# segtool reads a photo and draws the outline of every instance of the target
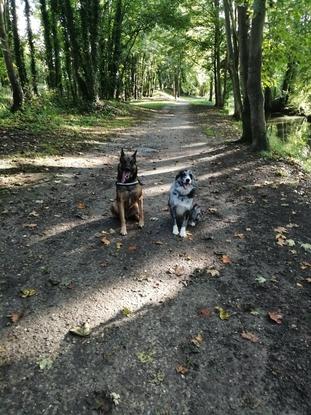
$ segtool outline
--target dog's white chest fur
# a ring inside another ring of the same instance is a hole
[[[186,211],[190,211],[193,205],[193,198],[189,197],[185,194],[181,193],[179,188],[177,191],[175,184],[171,185],[169,201],[170,206],[175,208],[177,216],[182,216]]]

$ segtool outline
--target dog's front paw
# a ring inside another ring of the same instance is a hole
[[[178,235],[179,233],[178,227],[179,226],[175,225],[173,227],[173,233],[174,235]]]
[[[127,234],[127,229],[125,228],[121,228],[120,233],[122,236],[126,236]]]
[[[144,221],[142,221],[138,223],[138,227],[141,228],[145,227],[144,226]]]
[[[186,238],[186,228],[184,227],[182,227],[180,231],[180,237],[184,238],[185,236]]]

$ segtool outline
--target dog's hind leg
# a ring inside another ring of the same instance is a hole
[[[143,202],[143,197],[141,196],[138,201],[139,220],[139,225],[138,223],[139,228],[143,228],[144,226],[144,219]]]
[[[182,224],[180,232],[180,236],[183,238],[186,237],[186,228],[188,223],[189,217],[189,212],[186,212],[184,215]]]

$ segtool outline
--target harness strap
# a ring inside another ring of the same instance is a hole
[[[116,182],[116,185],[121,186],[130,186],[135,185],[141,182],[138,181],[137,179],[137,181],[129,183]]]

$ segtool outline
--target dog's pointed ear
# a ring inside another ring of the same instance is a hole
[[[123,149],[122,147],[121,152],[120,159],[124,159],[125,158],[125,154]]]
[[[136,157],[137,151],[136,149],[132,156],[132,160],[133,158],[136,162]]]
[[[176,182],[181,176],[182,172],[181,171],[176,175],[175,180]]]

